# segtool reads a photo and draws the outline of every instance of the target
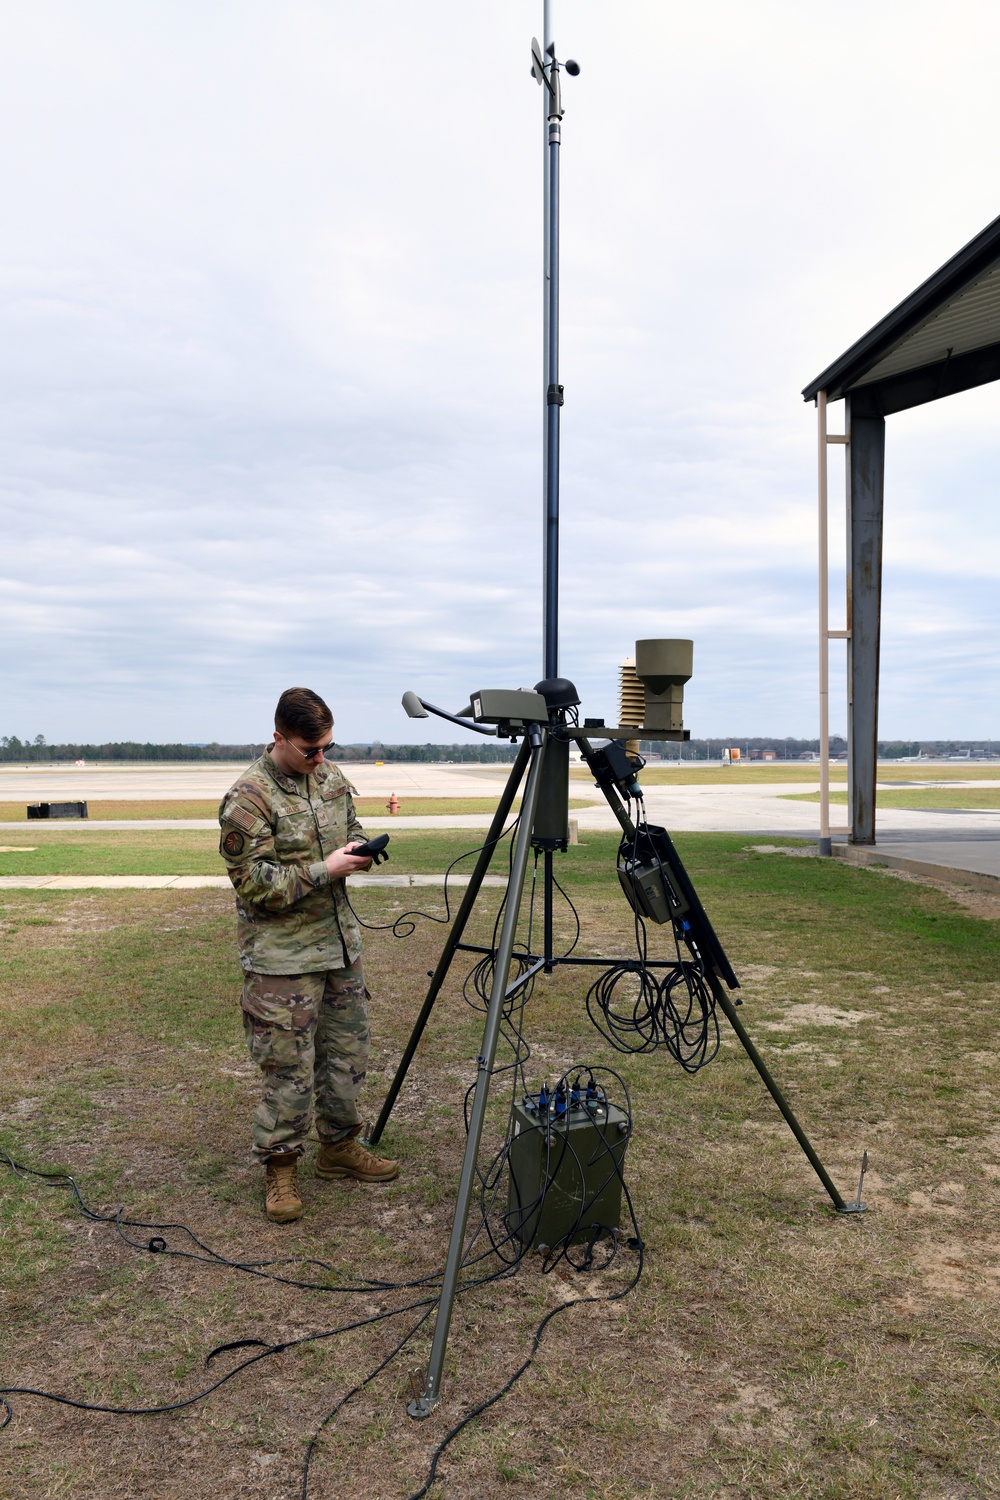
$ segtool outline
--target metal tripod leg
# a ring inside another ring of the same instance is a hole
[[[716,1001],[726,1016],[743,1048],[829,1196],[837,1213],[846,1214],[865,1212],[865,1207],[859,1197],[856,1203],[845,1202],[829,1175],[742,1023],[737,1010],[717,975],[709,972],[707,977]],[[621,798],[608,787],[602,789],[612,811],[627,837],[634,837],[635,827]],[[585,756],[590,752],[590,744],[580,736],[578,741]]]
[[[428,1417],[440,1400],[442,1372],[461,1263],[492,1072],[501,1025],[528,861],[540,778],[544,732],[536,726],[529,727],[531,761],[516,842],[499,945],[496,953],[492,990],[487,1013],[465,1153],[423,1394],[411,1401],[406,1410],[414,1418]]]
[[[547,975],[553,972],[553,883],[554,879],[553,860],[553,850],[545,849],[543,856],[543,945],[544,971]]]
[[[380,1140],[401,1088],[476,901],[530,756],[530,746],[525,738],[520,746],[491,825],[433,975],[423,1004],[375,1125],[367,1138],[368,1144],[375,1145]]]

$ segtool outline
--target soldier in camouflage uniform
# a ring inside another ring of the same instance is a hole
[[[220,850],[236,892],[239,954],[245,978],[241,1004],[250,1054],[264,1072],[265,1088],[253,1118],[253,1155],[266,1166],[265,1199],[267,1217],[283,1223],[302,1215],[296,1170],[314,1115],[320,1143],[316,1176],[384,1183],[398,1176],[398,1163],[374,1156],[360,1145],[357,1100],[365,1078],[369,1049],[369,1023],[358,926],[345,896],[344,878],[353,871],[367,868],[371,861],[352,856],[350,849],[367,838],[357,818],[350,787],[339,768],[323,759],[333,718],[325,702],[308,689],[294,688],[283,693],[276,709],[274,742],[228,791],[220,806]]]

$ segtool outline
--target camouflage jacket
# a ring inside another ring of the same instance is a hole
[[[331,880],[324,857],[350,841],[366,839],[356,813],[349,784],[338,767],[325,761],[308,777],[282,774],[267,751],[236,780],[219,805],[220,849],[236,893],[240,963],[244,971],[266,974],[299,974],[345,967],[361,955],[361,933],[347,902],[343,879]]]

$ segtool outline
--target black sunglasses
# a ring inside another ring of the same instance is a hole
[[[297,751],[303,758],[309,760],[318,757],[325,757],[327,751],[331,749],[336,742],[331,739],[327,744],[304,749],[288,741]]]

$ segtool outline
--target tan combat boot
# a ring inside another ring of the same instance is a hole
[[[383,1183],[397,1178],[400,1169],[397,1161],[378,1157],[364,1148],[354,1136],[360,1133],[361,1126],[356,1126],[352,1136],[338,1142],[322,1144],[317,1159],[315,1169],[316,1177],[328,1179],[351,1178],[368,1183]]]
[[[303,1206],[297,1183],[297,1156],[288,1153],[271,1156],[266,1163],[265,1208],[267,1219],[277,1223],[284,1223],[296,1220],[303,1214]]]

